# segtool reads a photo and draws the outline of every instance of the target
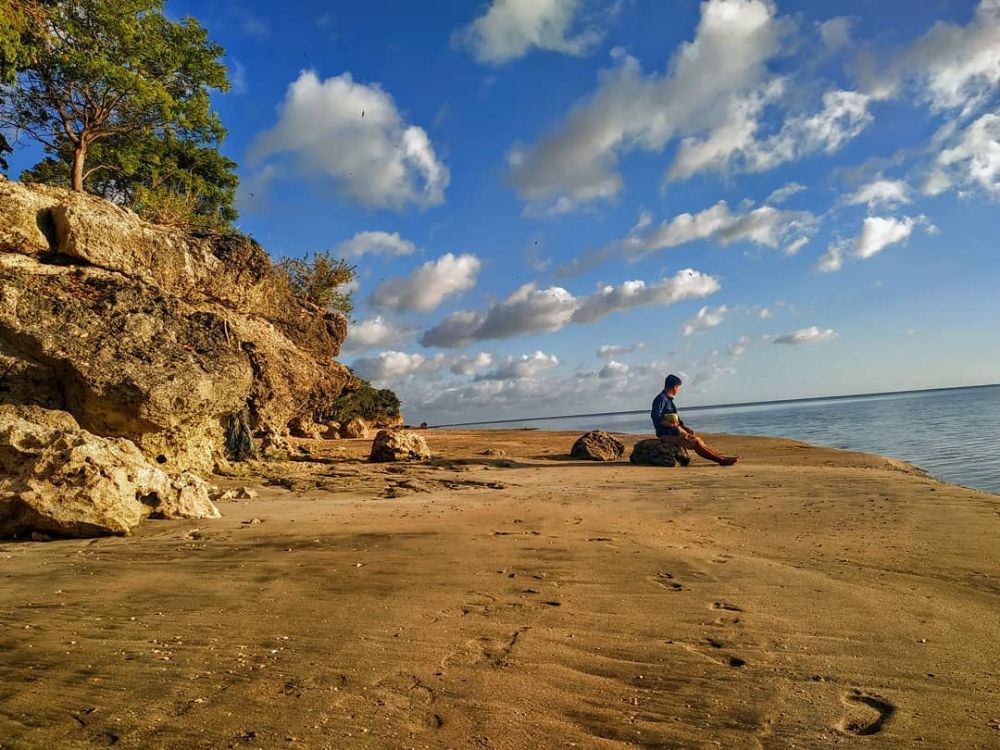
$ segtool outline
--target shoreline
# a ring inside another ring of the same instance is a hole
[[[252,486],[258,498],[223,502],[219,521],[148,521],[132,537],[45,542],[0,542],[0,619],[7,658],[0,668],[0,742],[18,748],[115,746],[119,748],[268,747],[350,748],[441,747],[826,747],[866,735],[874,747],[992,747],[1000,740],[1000,676],[992,656],[1000,583],[995,541],[1000,535],[1000,497],[938,481],[902,461],[775,438],[711,435],[723,452],[739,446],[744,460],[724,469],[695,458],[690,467],[673,469],[569,460],[574,431],[421,430],[436,457],[422,464],[367,464],[368,440],[292,441],[310,451],[293,461],[262,464],[256,473],[219,478],[222,487]]]

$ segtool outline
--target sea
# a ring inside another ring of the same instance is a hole
[[[676,403],[684,421],[699,432],[786,437],[828,447],[875,453],[911,462],[942,481],[1000,494],[1000,384],[980,386],[716,406],[685,407],[682,392]],[[535,428],[581,432],[596,429],[623,433],[650,434],[652,430],[648,409],[639,411],[538,418],[478,424],[483,427]]]

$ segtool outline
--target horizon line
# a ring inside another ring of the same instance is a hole
[[[877,392],[806,397],[758,401],[686,406],[686,411],[720,408],[735,408],[739,407],[797,403],[813,401],[834,400],[857,398],[871,398],[891,395],[912,394],[993,387],[1000,386],[1000,383],[984,383],[980,384]],[[475,421],[432,425],[428,425],[427,429],[435,429],[492,424],[503,424],[564,419],[623,415],[646,414],[648,409],[640,410],[614,411],[579,414],[573,414],[494,420]]]

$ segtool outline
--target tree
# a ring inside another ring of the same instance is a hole
[[[179,139],[169,133],[161,138],[154,134],[145,137],[121,136],[97,142],[89,150],[90,157],[98,166],[88,171],[87,190],[126,207],[154,223],[221,229],[228,227],[237,215],[233,207],[238,180],[234,172],[237,165],[212,146],[201,145],[191,140]],[[20,175],[22,180],[70,187],[68,165],[72,160],[72,144],[63,143],[60,150]]]
[[[33,45],[45,27],[45,17],[43,9],[33,0],[0,0],[0,87],[10,86],[16,82],[18,72],[25,68],[31,62]],[[3,156],[13,150],[4,135],[0,132],[0,170],[9,168]]]
[[[97,174],[122,170],[127,177],[127,166],[111,161],[87,167],[91,155],[122,158],[134,143],[142,155],[152,138],[212,146],[219,144],[225,132],[209,105],[210,90],[229,90],[225,66],[219,60],[224,50],[208,40],[206,31],[191,17],[175,23],[163,15],[163,0],[49,0],[43,4],[46,16],[45,32],[31,51],[32,58],[0,105],[0,122],[45,144],[50,159],[58,161],[68,158],[68,183],[73,190],[83,191],[87,180]],[[9,4],[18,0],[0,0]]]

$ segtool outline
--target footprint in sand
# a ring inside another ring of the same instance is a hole
[[[865,693],[859,690],[855,690],[841,698],[846,708],[845,714],[837,726],[838,730],[852,736],[866,736],[873,735],[881,731],[886,723],[895,712],[896,708],[893,704],[879,696]]]
[[[688,590],[684,585],[674,580],[674,576],[668,572],[660,572],[649,579],[652,582],[669,591],[683,591]]]

